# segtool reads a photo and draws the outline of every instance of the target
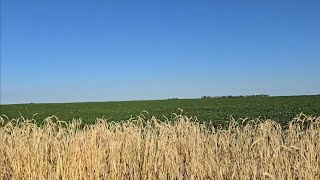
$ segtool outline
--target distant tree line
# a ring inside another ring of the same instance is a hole
[[[178,98],[170,98],[167,100],[178,100]]]
[[[202,96],[201,99],[207,99],[222,98],[240,98],[255,97],[269,97],[269,95],[264,94],[261,94],[257,95],[241,95],[235,96],[231,95],[223,96]]]

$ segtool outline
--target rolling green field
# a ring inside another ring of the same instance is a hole
[[[59,120],[69,121],[75,118],[82,118],[84,123],[93,123],[97,117],[103,117],[113,121],[126,120],[133,116],[138,116],[142,111],[146,110],[150,114],[145,118],[150,118],[151,115],[155,116],[160,119],[165,119],[164,116],[170,119],[175,112],[179,113],[178,108],[183,109],[185,115],[197,117],[199,121],[211,121],[215,124],[223,123],[229,120],[232,115],[235,119],[242,118],[255,118],[260,117],[263,119],[270,118],[282,123],[287,122],[301,112],[308,115],[320,115],[320,96],[297,96],[275,97],[261,97],[239,98],[199,99],[163,100],[137,101],[107,102],[66,103],[38,104],[26,104],[0,105],[0,114],[8,116],[10,119],[22,117],[31,118],[34,114],[39,113],[34,117],[39,123],[45,118],[52,115],[58,116]]]

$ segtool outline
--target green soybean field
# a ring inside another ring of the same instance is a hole
[[[218,98],[206,99],[183,99],[161,100],[128,101],[108,102],[93,102],[71,103],[40,103],[22,104],[0,105],[0,114],[5,115],[10,119],[22,118],[29,119],[33,118],[38,122],[43,121],[46,117],[54,115],[61,121],[69,121],[81,118],[83,123],[91,124],[95,122],[96,118],[105,118],[111,121],[116,121],[127,120],[142,114],[147,118],[154,116],[160,120],[173,119],[174,113],[180,113],[183,109],[183,114],[195,117],[200,121],[209,121],[215,124],[224,124],[232,118],[236,119],[243,118],[249,118],[272,119],[281,123],[286,123],[300,113],[303,113],[312,116],[320,115],[320,95],[311,95],[309,96],[295,96],[261,97]]]

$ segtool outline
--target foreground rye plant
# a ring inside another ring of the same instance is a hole
[[[212,127],[199,123],[191,118],[181,115],[177,115],[174,121],[161,122],[154,118],[146,121],[141,117],[118,123],[108,122],[104,119],[98,119],[94,125],[83,125],[80,120],[75,120],[69,123],[59,121],[54,117],[46,118],[44,125],[38,125],[32,120],[7,120],[3,115],[0,119],[0,179],[298,179],[320,179],[320,117],[308,117],[301,114],[285,127],[271,120],[262,121],[256,120],[230,121],[228,128]]]

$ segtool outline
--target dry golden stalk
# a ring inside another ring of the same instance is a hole
[[[4,116],[0,116],[0,179],[298,179],[320,179],[320,117],[308,117],[302,114],[296,118],[284,128],[272,120],[260,121],[244,121],[240,124],[233,120],[226,129],[219,127],[209,127],[188,117],[176,114],[174,121],[159,122],[155,117],[146,121],[143,116],[123,122],[115,123],[99,118],[94,125],[81,125],[81,120],[74,120],[69,123],[59,121],[55,116],[46,119],[44,125],[37,125],[34,121],[25,119],[5,121]]]

